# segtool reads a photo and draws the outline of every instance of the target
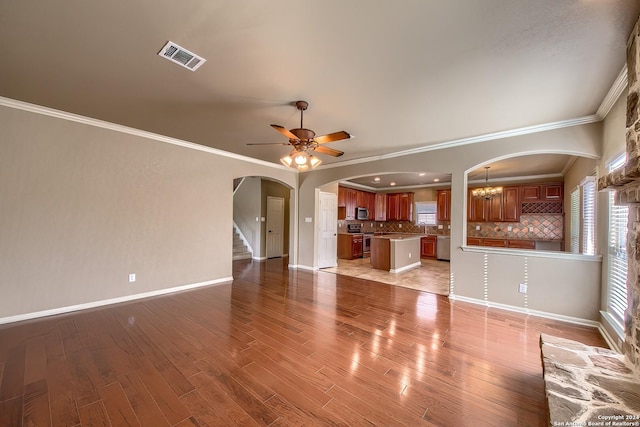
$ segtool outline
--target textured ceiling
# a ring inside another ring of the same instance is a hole
[[[287,142],[268,125],[274,123],[290,128],[299,126],[299,116],[291,103],[301,98],[310,102],[304,125],[322,134],[345,129],[356,137],[329,146],[347,153],[338,160],[321,154],[325,164],[395,152],[490,133],[593,115],[622,68],[627,37],[640,11],[638,0],[526,1],[505,0],[396,2],[366,0],[340,1],[249,0],[176,2],[167,0],[46,2],[31,0],[0,0],[0,95],[161,134],[276,163],[289,149],[283,146],[249,146],[245,143]],[[168,39],[208,59],[198,71],[192,72],[156,56]]]

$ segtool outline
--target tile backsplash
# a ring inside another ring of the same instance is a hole
[[[414,233],[440,235],[449,235],[450,231],[448,227],[450,223],[442,221],[438,224],[442,225],[442,229],[439,229],[438,226],[418,226],[409,221],[388,221],[384,222],[349,220],[338,220],[338,232],[347,232],[347,224],[362,224],[362,232],[375,232],[398,233]]]
[[[564,240],[564,216],[556,214],[522,214],[519,222],[467,222],[467,237],[473,237],[543,240]],[[338,220],[338,232],[347,232],[347,224],[362,224],[362,232],[410,233],[421,233],[439,235],[450,235],[449,226],[451,222],[440,222],[442,229],[437,226],[418,226],[409,221],[394,221],[380,222],[372,221]],[[477,225],[480,230],[475,230]]]
[[[527,215],[523,214],[520,218],[520,222],[467,222],[467,237],[479,237],[515,239],[564,240],[564,216],[556,214],[535,214]],[[479,230],[475,230],[478,225]]]

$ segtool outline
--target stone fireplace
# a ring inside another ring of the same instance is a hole
[[[629,210],[627,241],[628,273],[627,278],[627,295],[628,307],[625,313],[625,340],[623,344],[623,352],[632,364],[640,369],[640,137],[640,105],[639,101],[640,87],[640,20],[636,24],[630,36],[627,46],[628,91],[626,121],[626,150],[627,162],[623,167],[599,179],[598,189],[615,191],[615,199],[616,203],[628,206]]]

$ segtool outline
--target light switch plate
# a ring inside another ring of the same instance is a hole
[[[311,223],[312,221],[312,217],[305,217],[305,222],[307,223]]]
[[[443,225],[441,224],[439,224],[438,227],[438,229],[443,229]]]
[[[523,294],[526,294],[527,292],[527,286],[528,285],[520,283],[522,284],[519,284],[519,292]]]

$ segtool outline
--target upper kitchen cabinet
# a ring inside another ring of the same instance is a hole
[[[339,186],[338,189],[338,219],[345,220],[355,220],[356,209],[358,200],[358,195],[359,191],[351,188]]]
[[[451,190],[437,190],[437,221],[450,221],[451,199]]]
[[[502,197],[503,221],[508,222],[520,222],[520,212],[521,210],[519,196],[519,187],[504,187],[503,190]]]
[[[520,198],[522,203],[533,202],[542,202],[563,201],[563,194],[564,182],[552,182],[554,183],[534,184],[524,185],[520,187]]]
[[[409,192],[407,193],[395,193],[387,194],[387,220],[412,221],[413,217],[414,193]]]
[[[376,221],[387,221],[387,194],[381,193],[375,193],[375,215],[374,217]]]

